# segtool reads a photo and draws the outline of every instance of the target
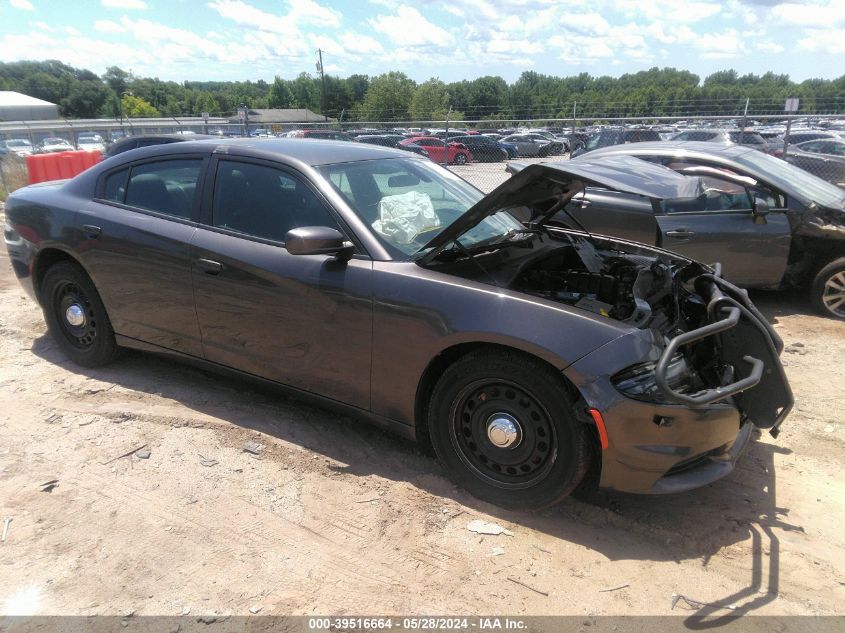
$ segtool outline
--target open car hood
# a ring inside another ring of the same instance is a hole
[[[699,177],[684,176],[666,167],[628,156],[606,156],[593,161],[588,158],[571,161],[533,164],[517,170],[513,176],[482,199],[429,241],[422,250],[433,249],[438,250],[478,224],[486,217],[506,208],[518,206],[527,206],[554,198],[567,191],[574,181],[580,181],[587,185],[641,196],[652,199],[695,198],[703,191]],[[435,253],[429,251],[427,258]]]

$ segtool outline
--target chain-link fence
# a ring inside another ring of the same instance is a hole
[[[504,118],[504,110],[477,113],[487,117],[470,120],[399,120],[392,111],[375,113],[371,120],[349,120],[364,113],[341,113],[334,119],[286,120],[284,110],[252,111],[241,117],[174,117],[8,122],[0,122],[0,139],[8,152],[3,162],[0,198],[26,182],[26,171],[20,156],[33,151],[58,151],[62,149],[106,149],[113,143],[127,136],[178,134],[187,139],[204,134],[220,137],[253,136],[292,136],[337,139],[409,149],[446,166],[484,191],[489,191],[509,177],[507,166],[511,161],[528,162],[565,160],[598,147],[644,141],[687,140],[746,145],[787,161],[834,184],[845,187],[845,113],[845,105],[837,104],[821,114],[804,114],[788,117],[757,104],[747,113],[700,116],[696,112],[725,112],[725,104],[698,104],[695,110],[684,104],[655,106],[655,115],[670,111],[672,115],[644,116],[642,108],[634,111],[637,116],[613,116],[621,111],[613,104],[586,103],[573,107],[571,117],[550,116],[562,109],[531,107],[529,114],[546,114],[541,118]]]

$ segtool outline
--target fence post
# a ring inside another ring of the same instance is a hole
[[[748,97],[746,100],[741,131],[740,134],[740,144],[744,144],[744,135],[747,124],[747,115],[749,104],[750,99]]]
[[[449,119],[452,111],[452,107],[450,106],[446,116],[445,133],[444,143],[445,143],[444,162],[448,167],[449,161],[448,151],[449,147]]]

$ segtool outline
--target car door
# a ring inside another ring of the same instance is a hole
[[[347,233],[322,197],[303,175],[275,162],[216,156],[211,166],[214,179],[205,189],[203,224],[196,230],[192,251],[194,294],[206,360],[360,407],[368,409],[372,323],[372,261],[362,252],[345,262],[326,255],[292,255],[283,247],[287,230],[303,226],[331,226]]]
[[[417,142],[417,144],[426,148],[429,153],[429,157],[432,161],[441,163],[448,162],[447,148],[444,142],[438,139],[423,139]]]
[[[196,356],[202,355],[199,327],[194,309],[190,267],[190,244],[199,216],[198,193],[207,159],[200,155],[181,154],[140,161],[105,172],[98,185],[94,200],[78,212],[76,220],[82,239],[79,248],[81,262],[91,276],[103,300],[116,333],[160,347]]]
[[[657,225],[654,208],[650,200],[640,196],[592,187],[588,187],[583,194],[575,197],[566,207],[566,211],[574,217],[582,227],[592,233],[618,237],[651,245],[656,245],[658,237]],[[568,225],[566,214],[560,213],[554,218]]]
[[[697,198],[661,201],[661,209],[656,218],[659,229],[658,245],[706,263],[721,263],[724,276],[735,283],[745,286],[769,287],[779,284],[786,269],[791,239],[790,227],[785,211],[785,201],[782,195],[750,180],[724,170],[709,170],[699,167],[686,168],[674,165],[682,173],[701,176],[705,192]],[[752,210],[758,200],[763,201],[768,209],[767,213],[759,215]]]

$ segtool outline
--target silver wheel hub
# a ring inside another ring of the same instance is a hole
[[[488,438],[493,445],[499,448],[512,448],[517,446],[521,442],[522,436],[522,430],[517,419],[506,413],[495,413],[487,420],[487,434]]]
[[[832,312],[841,315],[845,315],[845,271],[836,273],[827,279],[822,296],[822,300],[825,306]]]
[[[80,327],[84,325],[86,320],[84,309],[78,304],[71,304],[66,310],[65,317],[68,324],[73,327]]]

